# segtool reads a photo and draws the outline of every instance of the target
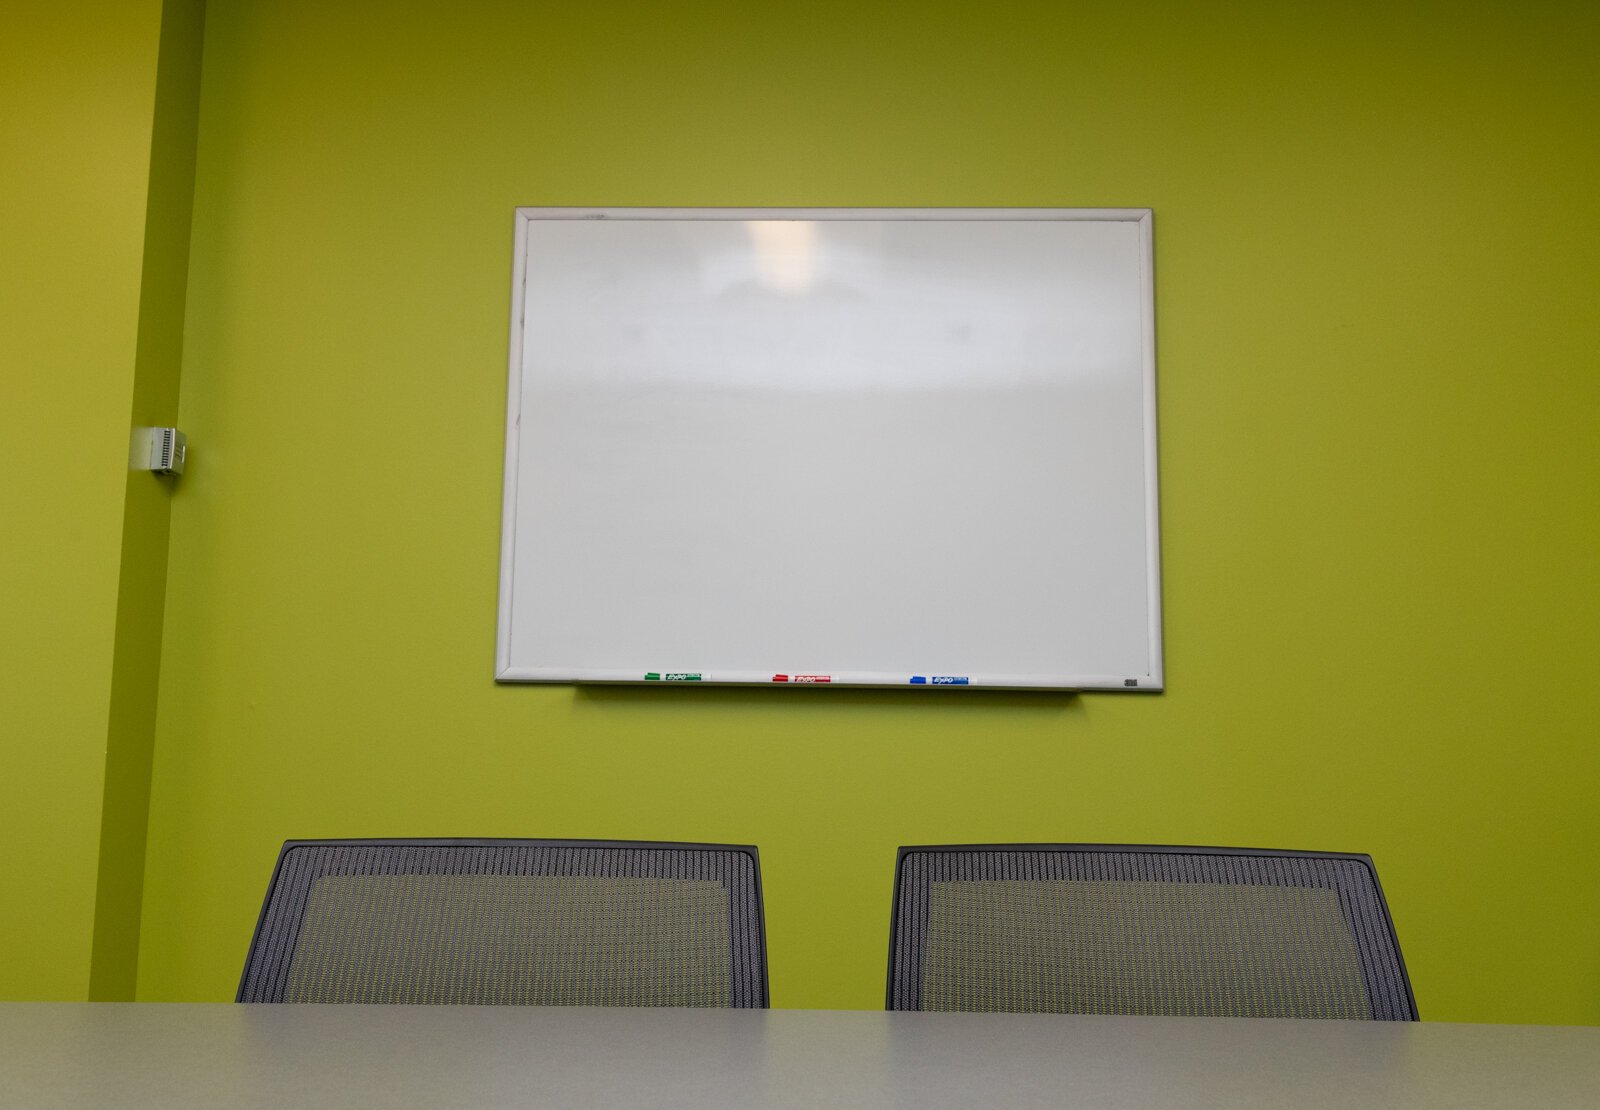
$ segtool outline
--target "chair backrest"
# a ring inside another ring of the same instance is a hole
[[[764,923],[757,849],[747,846],[607,841],[429,839],[290,841],[283,846],[252,942],[236,999],[241,1002],[308,1002],[664,1006],[764,1008],[768,1003]]]
[[[892,1010],[930,1010],[1417,1020],[1416,1007],[1390,916],[1370,857],[1357,854],[1238,849],[1104,845],[968,845],[900,848],[892,916],[887,1007]]]

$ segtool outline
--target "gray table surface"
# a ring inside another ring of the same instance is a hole
[[[812,1107],[1586,1107],[1600,1106],[1600,1028],[1312,1021],[794,1011],[92,1003],[0,1003],[0,1106],[247,1107],[451,1106]]]

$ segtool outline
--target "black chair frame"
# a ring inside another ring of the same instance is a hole
[[[748,856],[752,864],[755,914],[750,935],[743,938],[744,955],[760,969],[752,1001],[735,1004],[764,1009],[771,1005],[767,957],[764,898],[757,846],[692,842],[582,839],[508,838],[331,838],[286,840],[280,849],[253,933],[235,999],[239,1003],[266,1000],[254,996],[261,994],[261,984],[253,981],[259,975],[264,934],[287,860],[296,849],[311,847],[449,847],[453,848],[504,847],[603,849],[650,851],[741,853]]]
[[[1415,998],[1387,901],[1371,857],[1361,853],[1197,846],[1142,845],[1077,843],[1004,843],[998,844],[925,845],[903,846],[897,850],[891,914],[885,1008],[889,1010],[917,1008],[897,1004],[896,990],[900,976],[900,960],[910,956],[904,949],[901,925],[902,887],[906,856],[916,854],[995,853],[1007,852],[1180,855],[1278,858],[1352,861],[1364,867],[1369,875],[1381,913],[1385,939],[1392,950],[1404,996],[1400,1020],[1419,1020]]]

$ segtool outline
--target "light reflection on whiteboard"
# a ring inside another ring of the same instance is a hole
[[[1141,275],[1135,225],[996,221],[574,221],[539,222],[532,226],[524,356],[528,383],[538,388],[667,386],[744,390],[883,391],[1049,386],[1125,377],[1142,363]]]

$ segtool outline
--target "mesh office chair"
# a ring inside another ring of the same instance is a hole
[[[283,846],[253,939],[236,999],[241,1002],[467,1003],[475,1004],[766,1007],[768,1003],[764,925],[757,850],[753,847],[642,842],[637,841],[445,840],[290,841]]]
[[[1417,1011],[1391,920],[1370,858],[1366,855],[1239,849],[1081,845],[903,846],[897,858],[886,1006],[892,1010],[922,1010],[1417,1020]]]

